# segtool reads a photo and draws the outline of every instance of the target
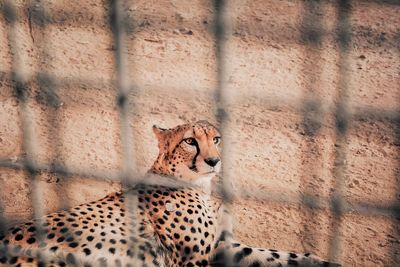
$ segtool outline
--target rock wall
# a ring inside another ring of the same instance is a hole
[[[228,2],[227,17],[229,28],[226,49],[224,84],[229,118],[225,146],[229,152],[224,164],[235,189],[234,227],[238,239],[251,245],[297,251],[307,251],[329,258],[329,241],[336,235],[340,241],[338,260],[346,266],[400,266],[400,231],[398,219],[385,213],[388,207],[399,204],[399,61],[400,5],[395,1],[353,1],[349,15],[351,41],[347,52],[341,54],[337,40],[338,10],[334,1],[322,1],[314,4],[307,1],[243,1],[236,0]],[[114,45],[108,19],[108,1],[45,1],[45,25],[36,15],[41,6],[34,1],[29,5],[20,0],[13,2],[17,8],[18,21],[13,25],[7,16],[0,16],[0,159],[14,166],[31,150],[31,155],[41,166],[55,166],[61,162],[72,172],[67,176],[44,170],[38,174],[36,184],[42,199],[43,212],[49,212],[97,199],[121,186],[115,179],[122,164],[122,148],[119,114],[116,104]],[[157,154],[156,141],[151,130],[153,123],[168,128],[190,120],[206,119],[214,123],[216,75],[216,63],[212,32],[213,11],[209,1],[144,1],[126,2],[124,7],[128,29],[126,39],[129,79],[132,89],[129,96],[131,147],[138,173],[145,173]],[[33,188],[29,177],[22,169],[0,167],[0,218],[10,224],[33,216],[32,197]],[[339,222],[338,234],[332,230],[333,215],[327,208],[335,191],[338,166],[343,166],[342,198],[348,204]],[[22,112],[13,87],[12,73],[16,70],[25,77],[29,89],[26,112]],[[340,141],[335,126],[335,110],[344,93],[349,122],[345,138]],[[28,143],[24,143],[24,118],[32,130]],[[318,43],[308,40],[310,26],[320,39]],[[316,198],[315,209],[307,208],[300,204]],[[86,172],[95,172],[105,179],[93,179]],[[345,158],[336,158],[337,151],[344,151]],[[4,0],[0,5],[4,12]]]

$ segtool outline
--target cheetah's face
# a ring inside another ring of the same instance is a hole
[[[221,137],[219,131],[212,125],[206,121],[199,121],[195,123],[181,125],[171,129],[162,129],[154,126],[153,130],[158,139],[160,152],[159,157],[157,160],[163,170],[161,172],[180,178],[192,179],[207,175],[212,175],[219,172],[221,166],[220,149]]]

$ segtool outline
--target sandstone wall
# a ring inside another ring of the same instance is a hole
[[[224,162],[237,194],[242,192],[235,202],[235,230],[239,239],[251,245],[298,251],[309,251],[324,257],[329,257],[329,241],[335,234],[330,226],[334,215],[325,208],[334,192],[336,166],[345,166],[343,196],[349,207],[340,221],[339,236],[341,243],[338,259],[346,266],[400,266],[400,236],[399,221],[383,212],[387,206],[400,204],[399,154],[399,62],[400,5],[395,1],[353,1],[350,16],[352,38],[346,58],[345,75],[340,75],[341,54],[336,39],[338,16],[336,4],[329,0],[313,6],[302,1],[229,0],[227,18],[230,23],[225,58],[226,73],[224,81],[230,119],[226,139],[230,157]],[[30,7],[22,0],[14,2],[18,9],[14,40],[19,46],[18,54],[12,50],[10,35],[10,21],[0,15],[0,159],[18,163],[25,155],[22,111],[13,91],[12,70],[16,67],[27,78],[29,87],[27,110],[32,131],[33,157],[42,165],[49,166],[62,162],[71,171],[78,174],[67,177],[44,171],[37,176],[45,213],[97,199],[120,187],[113,179],[122,165],[122,150],[119,115],[116,103],[114,46],[108,19],[108,1],[46,1],[47,24],[42,28],[35,18],[35,0]],[[157,154],[156,141],[151,130],[153,123],[167,128],[191,120],[205,119],[214,122],[214,91],[216,84],[216,65],[212,33],[213,11],[208,1],[140,0],[128,2],[125,7],[129,29],[126,42],[129,78],[132,88],[130,96],[130,119],[133,153],[138,173],[145,173]],[[3,167],[0,171],[0,218],[11,223],[32,217],[32,185],[25,171]],[[345,96],[350,122],[344,143],[338,144],[334,116],[343,76],[347,90]],[[320,25],[321,43],[316,46],[303,39],[309,21]],[[300,201],[316,197],[320,208],[310,209],[302,206]],[[81,174],[92,170],[108,179],[96,180]],[[53,94],[39,89],[38,80],[57,91]],[[338,148],[346,154],[345,162],[338,162],[335,158]],[[13,65],[13,60],[19,59],[21,64]],[[356,210],[360,205],[364,208],[362,212]]]

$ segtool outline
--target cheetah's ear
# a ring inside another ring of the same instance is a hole
[[[152,128],[155,135],[159,141],[160,141],[165,134],[167,130],[168,129],[161,128],[156,125],[155,126],[154,124]]]

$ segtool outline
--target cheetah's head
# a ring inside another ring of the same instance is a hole
[[[197,122],[180,125],[170,129],[163,129],[153,125],[153,130],[158,140],[159,154],[151,170],[155,173],[174,176],[180,179],[191,181],[198,178],[206,176],[213,176],[219,172],[221,167],[220,148],[221,137],[219,132],[213,125],[206,121],[199,121]]]

